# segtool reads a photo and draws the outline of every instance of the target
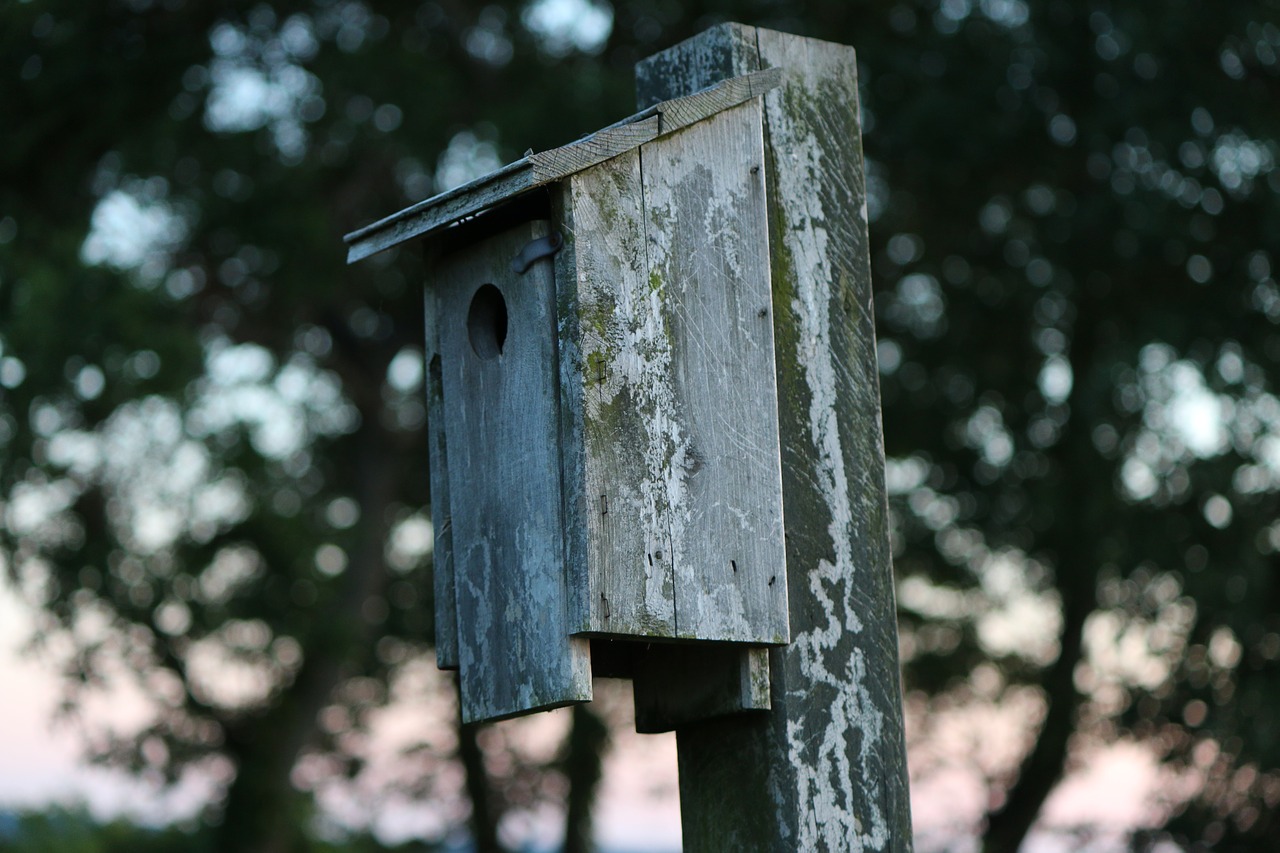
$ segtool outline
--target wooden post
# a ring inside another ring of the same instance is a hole
[[[636,69],[640,108],[764,68],[782,68],[782,86],[764,96],[768,201],[791,644],[769,650],[772,710],[708,720],[677,729],[684,848],[687,853],[714,851],[910,851],[912,845],[887,513],[855,61],[852,48],[735,24],[726,23],[644,61]]]

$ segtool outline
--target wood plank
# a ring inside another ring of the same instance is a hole
[[[635,67],[637,106],[641,109],[711,88],[747,73],[757,73],[760,69],[755,29],[738,25],[725,25],[698,35],[643,60]]]
[[[764,94],[781,84],[781,69],[770,68],[736,77],[696,93],[660,103],[656,108],[662,119],[661,134],[668,134]]]
[[[770,709],[768,652],[766,648],[718,644],[654,644],[638,657],[633,678],[636,732],[661,734],[693,723],[744,712]]]
[[[636,72],[641,105],[703,88],[716,73],[731,77],[765,66],[784,68],[784,85],[765,96],[770,232],[777,240],[771,251],[779,409],[792,643],[770,651],[772,712],[744,715],[678,730],[683,836],[686,853],[726,850],[779,851],[810,850],[909,851],[912,843],[897,652],[897,635],[883,473],[883,458],[854,51],[848,47],[727,23],[642,63]]]
[[[662,296],[673,398],[660,414],[672,422],[666,491],[671,510],[677,637],[773,644],[789,640],[772,317],[765,196],[761,103],[751,100],[641,148],[651,288]]]
[[[533,165],[525,158],[467,184],[428,199],[346,235],[343,240],[348,243],[347,263],[351,264],[387,249],[425,235],[482,212],[537,186],[533,181]]]
[[[667,480],[674,448],[669,415],[675,407],[665,306],[652,289],[647,272],[645,223],[639,151],[633,150],[572,177],[567,186],[565,267],[559,277],[561,318],[571,319],[561,356],[566,421],[580,425],[579,434],[566,444],[566,470],[578,471],[565,485],[576,492],[587,584],[583,631],[642,637],[673,637],[675,626]]]
[[[429,458],[430,495],[433,533],[433,576],[436,662],[440,669],[458,669],[458,636],[454,568],[452,520],[450,510],[448,468],[441,363],[439,348],[439,297],[435,287],[424,287],[427,420],[426,428]]]
[[[437,266],[432,283],[440,294],[440,344],[449,457],[448,461],[458,616],[462,715],[465,722],[493,719],[591,699],[588,641],[571,637],[563,553],[553,276],[550,261],[535,262],[522,276],[512,271],[510,261],[528,242],[549,232],[546,221],[527,222],[464,249]]]
[[[562,495],[561,500],[564,534],[563,544],[568,582],[568,622],[571,633],[580,634],[590,628],[590,603],[592,597],[586,518],[591,509],[586,490],[584,473],[583,390],[581,328],[578,304],[578,247],[576,242],[572,196],[568,183],[550,193],[552,220],[562,239],[562,248],[553,256],[558,341],[559,403],[560,409],[559,446],[562,477]],[[595,656],[593,651],[593,675],[595,666]]]
[[[651,107],[573,143],[544,152],[533,154],[473,181],[420,202],[343,236],[349,247],[347,262],[352,263],[404,242],[425,235],[503,203],[513,197],[569,175],[742,102],[758,96],[780,84],[781,77],[776,68],[721,82],[706,90],[683,96]]]
[[[574,143],[544,152],[531,154],[527,158],[533,166],[533,181],[536,186],[558,180],[623,153],[657,137],[661,123],[661,116],[655,115],[650,117],[628,122],[602,130]]]

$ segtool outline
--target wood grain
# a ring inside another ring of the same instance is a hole
[[[431,514],[434,537],[433,552],[433,577],[435,640],[437,664],[440,669],[458,669],[458,635],[454,567],[452,519],[450,509],[448,467],[439,336],[439,294],[435,288],[426,287],[424,295],[427,422],[426,426],[429,460]]]
[[[789,594],[792,644],[770,650],[772,711],[684,726],[677,731],[684,849],[689,853],[713,851],[909,851],[912,846],[881,434],[855,58],[851,48],[728,23],[643,62],[637,72],[639,103],[647,104],[683,95],[716,79],[774,66],[783,70],[783,85],[764,96],[768,207]]]
[[[591,699],[588,642],[571,637],[563,549],[556,373],[553,264],[540,260],[521,276],[511,271],[510,260],[530,241],[548,233],[546,221],[527,222],[467,248],[437,266],[432,284],[440,295],[439,325],[455,568],[462,715],[465,722],[499,718]],[[495,286],[505,304],[506,324],[473,310],[473,300],[484,297]]]
[[[574,492],[566,518],[580,519],[585,540],[568,548],[585,563],[588,592],[582,602],[583,631],[599,635],[697,639],[772,644],[786,642],[788,634],[782,516],[760,103],[755,98],[574,176],[567,184],[564,220],[568,235],[558,277],[562,340],[561,381],[566,423],[582,423],[580,434],[565,435],[566,488]]]
[[[761,103],[753,99],[641,148],[648,237],[648,262],[652,287],[660,293],[669,337],[672,405],[663,415],[670,420],[671,455],[665,485],[671,510],[677,637],[778,644],[789,640],[772,316],[765,203]]]
[[[667,327],[668,308],[649,285],[640,152],[636,149],[573,177],[567,187],[567,249],[561,255],[568,264],[559,277],[561,316],[572,320],[561,356],[566,422],[579,425],[578,435],[566,445],[566,470],[576,474],[565,484],[578,508],[587,590],[582,631],[642,637],[676,636],[669,498],[665,487],[673,448],[661,423],[673,415],[675,403],[671,382],[671,355]]]
[[[661,123],[660,116],[654,115],[601,130],[569,145],[543,152],[527,155],[533,167],[533,181],[536,186],[560,179],[633,149],[658,136]]]

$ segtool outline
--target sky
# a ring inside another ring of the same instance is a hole
[[[54,720],[58,696],[56,677],[39,661],[17,653],[31,626],[30,616],[9,587],[0,584],[0,811],[38,808],[51,804],[85,804],[99,820],[122,815],[152,824],[192,816],[210,788],[193,783],[164,795],[119,773],[87,767],[79,760],[75,727]],[[1019,738],[1035,722],[1034,709],[1014,701],[999,707],[979,701],[930,715],[927,746],[911,733],[913,771],[912,805],[918,851],[967,849],[963,841],[987,807],[980,777],[1016,760]],[[608,754],[596,814],[597,839],[605,849],[619,853],[676,853],[680,848],[675,736],[637,735],[631,728],[629,690],[624,682],[597,681],[597,703],[618,728]],[[1159,795],[1177,782],[1162,774],[1154,758],[1139,745],[1122,743],[1085,748],[1068,778],[1047,804],[1047,820],[1057,830],[1037,833],[1030,848],[1035,853],[1065,853],[1070,850],[1120,851],[1125,828],[1156,820]],[[373,827],[389,842],[439,828],[441,819],[424,805],[376,799],[366,791],[321,792],[320,800],[337,820]],[[394,746],[420,733],[422,703],[408,687],[402,701],[393,704],[376,726],[381,758],[373,767],[373,773],[395,774]],[[517,817],[505,829],[506,839],[554,845],[560,832],[558,815],[548,812]],[[513,722],[532,743],[556,744],[568,725],[567,713],[563,710]],[[92,711],[128,718],[131,702],[126,696]],[[1087,844],[1068,830],[1079,826],[1095,827]],[[429,680],[447,678],[425,664],[418,677]],[[909,726],[924,724],[908,704]],[[421,688],[444,696],[437,682]]]
[[[80,760],[75,724],[55,720],[58,698],[57,677],[42,661],[19,653],[33,626],[29,613],[0,574],[0,812],[43,808],[49,805],[85,805],[98,820],[122,816],[152,824],[190,818],[208,795],[209,786],[187,784],[165,795],[118,772],[88,766]],[[630,694],[621,682],[604,681],[597,686],[598,700],[611,717],[620,717],[627,727],[617,736],[607,756],[596,816],[598,842],[613,853],[673,853],[681,849],[674,735],[637,735],[630,727]],[[441,821],[421,805],[385,801],[377,804],[359,791],[321,793],[332,814],[357,825],[369,824],[390,842],[437,828]],[[380,718],[377,736],[384,746],[382,763],[373,772],[394,772],[386,767],[395,744],[413,737],[422,714],[406,700]],[[546,813],[519,817],[506,830],[507,839],[553,844],[560,832],[558,815]],[[528,737],[554,743],[567,727],[567,712],[562,710],[516,722]],[[124,720],[137,713],[137,705],[126,695],[91,711]],[[422,670],[440,681],[448,677],[426,665]]]
[[[105,818],[123,813],[151,823],[190,813],[201,792],[190,786],[163,797],[117,773],[86,766],[80,759],[74,725],[55,721],[59,696],[56,678],[40,661],[19,654],[33,624],[25,607],[15,596],[5,580],[0,577],[0,810],[36,809],[52,803],[87,805],[95,816]],[[130,713],[126,706],[116,712]]]

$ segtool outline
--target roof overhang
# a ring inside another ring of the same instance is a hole
[[[661,102],[621,121],[567,145],[539,153],[530,153],[509,165],[460,186],[427,199],[345,235],[349,264],[416,238],[420,238],[498,206],[515,197],[568,176],[768,92],[782,84],[782,68],[770,68],[726,80],[717,85],[688,96]]]

